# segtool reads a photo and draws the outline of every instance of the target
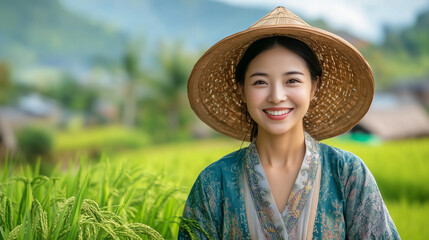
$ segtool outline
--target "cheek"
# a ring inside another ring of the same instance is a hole
[[[248,106],[251,105],[249,106],[255,105],[262,102],[266,97],[264,90],[260,89],[246,89],[246,87],[244,91],[245,97],[245,99]]]
[[[311,99],[311,95],[309,91],[306,91],[302,89],[303,90],[298,90],[289,92],[288,97],[289,95],[289,99],[294,101],[297,103],[304,104],[308,102],[309,103]]]

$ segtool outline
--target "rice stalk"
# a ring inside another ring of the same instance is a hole
[[[109,176],[112,176],[108,173],[106,174],[100,174],[100,193],[99,202],[101,207],[107,206],[109,204],[107,204],[110,197],[109,191],[109,187],[108,180]],[[106,164],[105,165],[105,170],[110,170],[109,164],[109,160],[103,153],[102,158],[102,163]]]
[[[67,235],[67,239],[75,240],[77,238],[78,230],[78,223],[81,210],[82,206],[86,193],[88,189],[89,182],[89,178],[88,175],[87,175],[84,181],[83,185],[80,189],[75,202],[73,206],[73,209],[71,215],[71,228],[69,234]]]
[[[23,219],[23,216],[29,211],[32,200],[31,192],[31,188],[30,181],[27,179],[23,179],[25,184],[24,190],[22,196],[20,203],[20,205],[17,218],[17,223],[15,224],[21,224]]]
[[[198,236],[196,230],[197,230],[203,233],[207,238],[208,239],[215,239],[207,233],[200,225],[197,220],[180,217],[179,225],[180,229],[185,231],[185,232],[189,234],[190,238],[193,240],[198,240]]]
[[[67,219],[69,219],[69,215],[71,215],[72,207],[73,206],[75,201],[75,197],[71,197],[67,199],[65,199],[61,204],[60,202],[59,210],[54,218],[53,222],[50,228],[50,234],[49,232],[50,239],[57,239],[64,233],[67,228]]]
[[[7,239],[7,237],[6,233],[0,225],[0,233],[1,239]]]
[[[41,204],[36,200],[34,200],[32,204],[31,213],[31,225],[34,238],[38,240],[44,240],[48,239],[48,230],[47,215],[45,211],[42,208]]]
[[[19,239],[20,234],[22,226],[21,224],[19,225],[17,225],[8,235],[7,240],[12,240]]]
[[[11,231],[13,226],[13,212],[11,200],[7,197],[4,193],[0,192],[0,228],[1,226],[3,230],[7,232]]]
[[[150,239],[156,240],[160,240],[164,239],[161,234],[160,235],[157,231],[150,227],[144,224],[140,223],[132,223],[127,226],[132,230],[138,234],[147,236]]]

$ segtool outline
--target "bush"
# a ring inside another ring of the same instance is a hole
[[[53,147],[53,141],[52,136],[50,132],[44,129],[37,127],[25,127],[19,131],[17,135],[18,147],[19,151],[22,153],[27,161],[33,162],[39,157],[45,158],[50,155]]]

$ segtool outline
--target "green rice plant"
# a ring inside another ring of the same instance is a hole
[[[82,162],[76,170],[69,170],[62,178],[37,175],[32,169],[24,166],[19,166],[15,169],[11,169],[9,164],[5,166],[0,187],[0,235],[2,239],[145,239],[165,239],[156,230],[140,222],[135,222],[132,216],[136,215],[135,205],[142,205],[135,193],[139,188],[138,184],[147,185],[137,179],[143,179],[144,174],[137,171],[133,172],[125,167],[118,171],[114,168],[93,167]],[[99,188],[93,186],[98,186],[102,189],[110,189],[105,206],[101,207],[91,198],[98,196]],[[104,179],[96,177],[111,172],[113,178],[109,178],[103,183],[91,179]],[[134,183],[128,182],[132,190],[124,187],[127,183],[124,179],[138,180]],[[102,162],[108,164],[108,160]],[[162,213],[162,209],[157,209]]]
[[[405,199],[398,201],[387,201],[386,205],[393,220],[402,239],[424,240],[428,239],[429,235],[429,229],[427,226],[427,217],[429,214],[429,202],[422,203],[418,202],[411,202]]]
[[[113,167],[107,157],[103,157],[99,164],[93,170],[92,175],[96,176],[100,176],[99,185],[91,187],[92,191],[89,195],[94,196],[92,199],[99,199],[100,207],[114,212],[130,222],[139,223],[145,223],[161,233],[165,238],[175,238],[179,227],[171,222],[171,218],[181,215],[186,194],[186,189],[168,181],[166,177],[160,174],[155,174],[147,172],[143,167],[129,164],[126,165],[122,162],[116,162]],[[99,188],[98,192],[93,190]]]
[[[192,240],[198,240],[198,236],[195,230],[201,231],[207,238],[208,239],[213,239],[213,237],[208,234],[200,225],[196,220],[190,219],[185,218],[181,217],[179,222],[180,228],[184,230],[189,236]]]
[[[72,197],[58,202],[60,209],[53,220],[52,226],[49,230],[47,215],[40,204],[37,200],[33,201],[31,210],[25,222],[17,226],[8,234],[3,235],[4,239],[72,239],[142,239],[142,235],[150,239],[163,239],[161,235],[151,228],[144,224],[138,223],[126,223],[123,219],[112,212],[100,210],[96,202],[88,199],[80,201]],[[75,222],[74,213],[77,208],[76,206],[80,206],[79,215],[79,223]]]

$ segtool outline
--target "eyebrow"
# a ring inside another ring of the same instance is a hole
[[[268,74],[266,73],[257,72],[252,74],[248,77],[250,78],[256,76],[268,76]],[[295,74],[304,75],[302,72],[298,71],[290,71],[283,74],[284,75],[291,75]]]

